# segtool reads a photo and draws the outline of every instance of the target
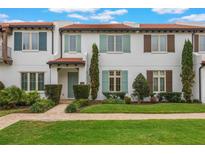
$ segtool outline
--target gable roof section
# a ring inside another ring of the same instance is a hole
[[[182,29],[186,30],[190,30],[197,29],[195,30],[200,29],[205,29],[205,27],[201,26],[190,25],[174,24],[140,24],[140,29],[145,30],[159,30],[164,29],[162,30],[171,29],[169,30],[176,29],[180,29],[178,30]]]
[[[123,24],[73,24],[65,26],[59,29],[62,31],[67,30],[132,30],[133,28],[133,27]]]
[[[5,27],[14,28],[53,28],[54,26],[53,22],[12,22],[10,23],[0,23],[0,27],[7,26]]]

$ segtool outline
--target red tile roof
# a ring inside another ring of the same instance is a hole
[[[129,29],[133,27],[123,24],[72,24],[70,25],[68,25],[61,28],[63,29]]]
[[[55,25],[51,22],[12,22],[8,23],[0,23],[0,27],[3,27],[1,28],[6,27],[4,28],[13,27],[44,27],[49,28],[47,27],[52,27]]]
[[[194,29],[201,28],[205,28],[205,27],[201,26],[184,25],[180,24],[140,24],[140,28],[145,29]]]
[[[85,64],[85,61],[81,58],[59,58],[57,59],[48,61],[47,64]]]

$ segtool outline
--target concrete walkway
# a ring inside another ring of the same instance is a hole
[[[67,105],[68,104],[60,104],[45,113],[36,114],[30,113],[17,113],[11,114],[1,117],[0,118],[0,129],[2,129],[21,120],[25,120],[44,121],[56,121],[75,120],[137,120],[156,119],[205,119],[205,113],[191,113],[171,114],[127,114],[123,113],[105,114],[77,113],[65,113],[64,111]]]

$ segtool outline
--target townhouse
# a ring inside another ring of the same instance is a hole
[[[61,97],[63,99],[74,98],[72,86],[75,84],[85,84],[89,83],[89,67],[92,54],[92,44],[96,43],[99,49],[100,89],[99,87],[98,99],[104,99],[103,92],[125,92],[130,96],[132,93],[132,84],[136,76],[140,73],[144,74],[148,81],[150,87],[153,92],[181,92],[182,87],[180,75],[181,69],[181,55],[185,40],[190,40],[193,44],[193,54],[195,77],[195,81],[193,89],[193,98],[205,101],[205,27],[201,25],[197,25],[188,23],[166,24],[133,24],[129,23],[119,24],[75,24],[65,21],[59,21],[55,22],[32,22],[4,23],[0,24],[0,80],[7,86],[15,85],[27,91],[37,90],[44,96],[44,84],[62,84],[63,86]]]

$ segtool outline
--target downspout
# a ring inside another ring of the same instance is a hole
[[[201,70],[205,65],[201,64],[201,66],[199,68],[199,100],[202,101],[201,92]]]
[[[52,54],[54,54],[54,33],[52,28]]]
[[[60,31],[60,58],[62,58],[62,31]]]

